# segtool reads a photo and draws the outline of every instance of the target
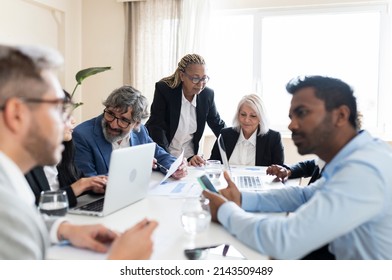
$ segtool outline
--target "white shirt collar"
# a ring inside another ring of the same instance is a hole
[[[318,169],[322,170],[323,169],[325,165],[325,161],[321,160],[323,159],[317,158],[315,160],[316,165],[320,168]]]
[[[197,101],[196,103],[197,97],[195,94],[191,102],[188,101],[185,97],[183,90],[182,91],[182,104],[186,102],[190,103],[192,106],[197,107]]]
[[[118,141],[113,142],[112,145],[112,149],[114,150],[126,147],[129,147],[130,145],[130,134],[128,134],[122,139],[120,144],[118,144]]]
[[[60,186],[58,178],[58,171],[56,166],[44,166],[43,169],[48,181],[51,190],[59,190],[60,188]]]
[[[252,146],[256,146],[257,132],[259,131],[255,130],[255,131],[248,140],[244,136],[242,129],[240,131],[240,135],[238,141],[239,142],[249,142],[247,143],[254,145]]]

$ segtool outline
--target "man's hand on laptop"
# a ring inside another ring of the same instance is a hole
[[[187,167],[188,164],[186,158],[183,158],[183,160],[179,167],[178,168],[171,176],[172,178],[177,179],[177,180],[182,178],[186,176],[187,176],[188,172]]]

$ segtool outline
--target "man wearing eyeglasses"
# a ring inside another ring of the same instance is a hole
[[[184,150],[185,157],[188,159],[190,165],[197,166],[203,165],[205,161],[199,152],[199,143],[204,131],[206,122],[217,138],[220,133],[221,129],[225,127],[225,122],[221,119],[214,102],[214,91],[206,86],[209,78],[206,74],[206,67],[204,59],[199,54],[188,54],[181,59],[174,74],[156,83],[154,97],[151,107],[151,115],[146,124],[152,139],[167,151],[176,156]]]
[[[73,135],[76,150],[75,153],[75,163],[82,172],[87,176],[93,176],[107,174],[110,161],[111,152],[116,149],[144,144],[153,142],[149,135],[145,126],[140,122],[148,116],[148,100],[139,91],[130,86],[123,86],[114,90],[103,103],[105,107],[102,114],[92,119],[86,121],[77,126],[74,130]],[[157,145],[155,151],[153,167],[165,174],[176,158],[168,153],[161,147]],[[187,166],[185,160],[171,176],[175,179],[179,179],[187,175]]]
[[[101,225],[74,225],[64,219],[47,219],[39,213],[35,203],[35,198],[23,174],[38,165],[53,165],[59,162],[63,148],[62,144],[64,132],[65,122],[69,117],[71,103],[65,97],[62,89],[54,71],[62,62],[61,56],[55,51],[28,46],[18,46],[13,47],[0,44],[0,225],[0,259],[45,259],[49,244],[65,240],[74,246],[89,249],[103,253],[108,252],[108,257],[114,259],[148,259],[152,252],[152,246],[151,235],[158,224],[154,221],[143,220],[132,228],[120,235]]]

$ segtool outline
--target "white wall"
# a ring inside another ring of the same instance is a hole
[[[58,49],[63,55],[65,59],[65,63],[63,68],[59,73],[59,78],[64,88],[70,92],[75,84],[74,75],[80,69],[81,47],[81,32],[80,28],[81,24],[81,8],[79,0],[0,0],[0,43],[23,44],[37,44],[49,46]]]
[[[77,121],[82,121],[99,113],[102,107],[101,102],[114,88],[122,85],[124,32],[124,20],[123,3],[119,3],[115,0],[0,0],[0,42],[16,44],[39,44],[49,46],[57,49],[64,55],[65,63],[58,75],[64,88],[71,92],[76,84],[75,75],[80,69],[95,66],[112,66],[113,70],[85,80],[75,95],[76,101],[82,101],[86,104],[75,111]]]
[[[106,72],[100,73],[85,80],[82,85],[82,96],[84,104],[82,108],[82,119],[85,120],[94,117],[103,111],[102,101],[109,95],[111,91],[123,85],[123,65],[125,29],[123,3],[119,3],[115,0],[83,0],[82,7],[82,66],[83,68],[99,66],[111,66],[112,70]]]
[[[49,9],[41,5],[36,5],[30,2],[18,0],[2,0],[0,3],[0,25],[1,23],[0,37],[2,42],[13,43],[27,43],[47,45],[56,48],[60,47],[59,46],[58,42],[59,36],[55,19]]]

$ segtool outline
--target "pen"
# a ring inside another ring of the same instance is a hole
[[[166,174],[169,170],[167,168],[157,162],[155,164],[160,168],[164,170]]]

